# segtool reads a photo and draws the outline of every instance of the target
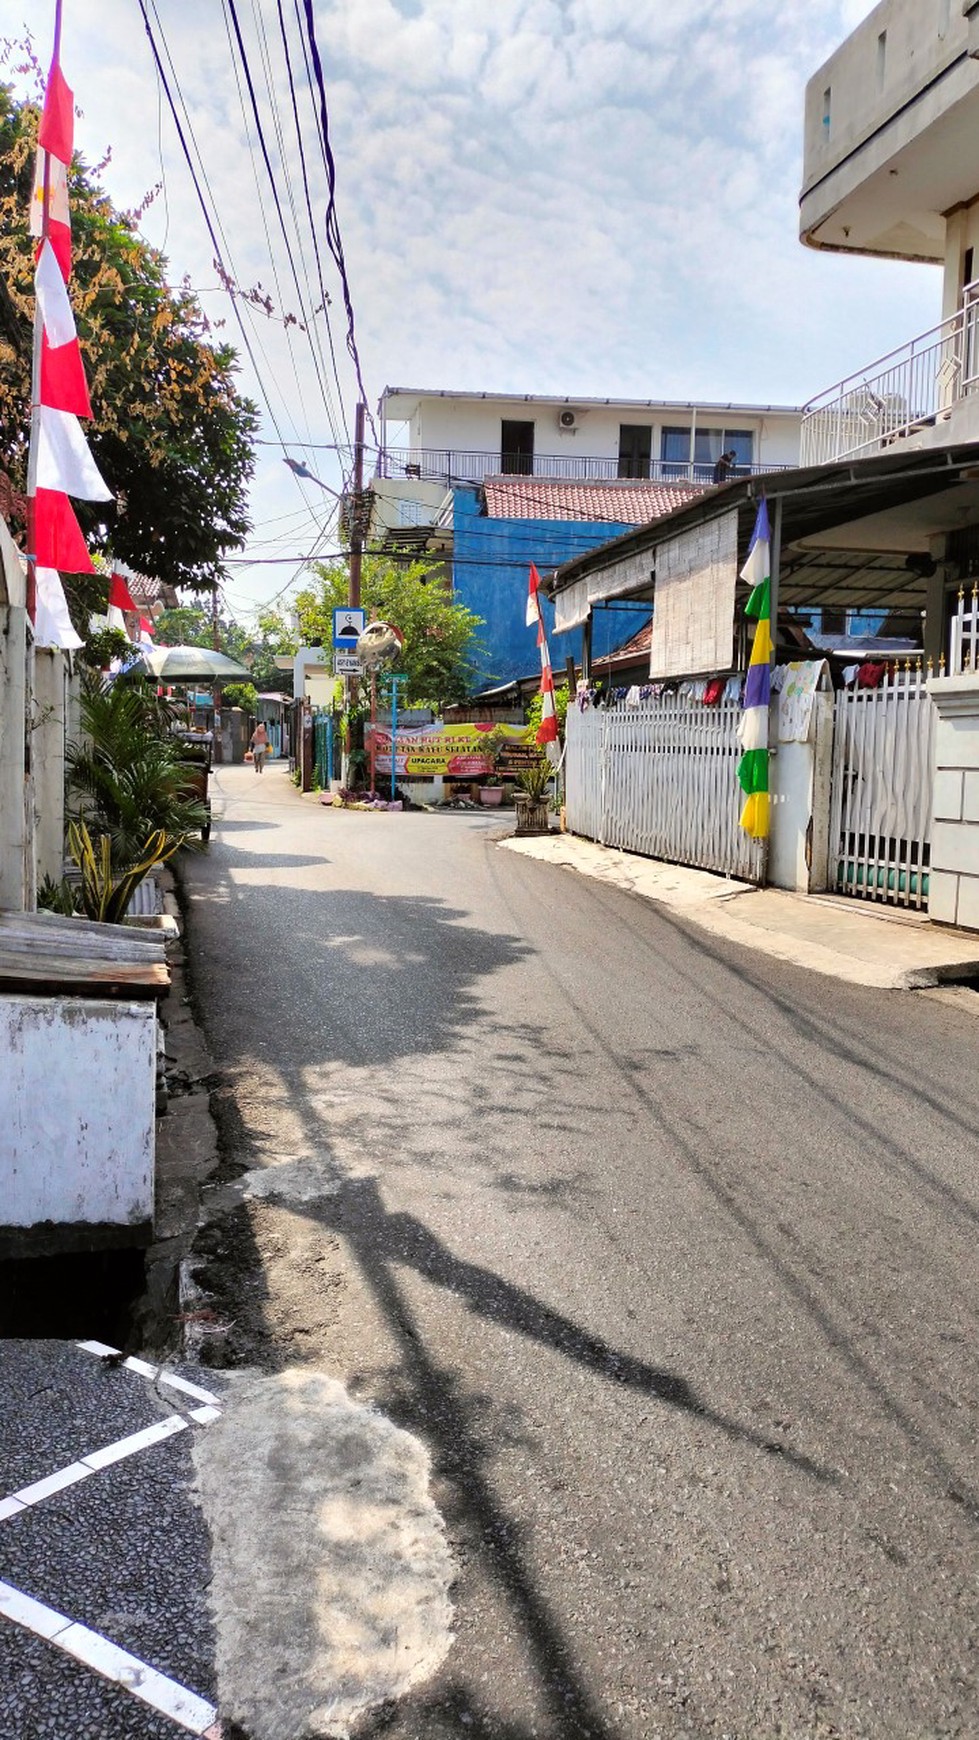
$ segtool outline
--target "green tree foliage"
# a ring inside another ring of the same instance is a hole
[[[257,632],[250,641],[248,648],[253,681],[259,692],[274,691],[291,695],[293,691],[293,671],[280,669],[275,663],[276,657],[293,656],[298,648],[298,637],[281,614],[271,608],[259,612],[257,620]]]
[[[243,545],[248,529],[247,486],[252,470],[257,411],[235,388],[236,358],[231,346],[212,342],[211,329],[188,285],[169,285],[166,258],[138,235],[135,215],[118,212],[77,155],[69,179],[73,242],[72,299],[95,417],[87,432],[95,459],[119,502],[78,507],[91,550],[105,550],[172,585],[206,588],[221,579],[223,553]],[[9,87],[0,86],[0,466],[21,490],[25,485],[31,389],[34,245],[27,228],[39,112],[35,103],[16,100]],[[88,608],[104,606],[104,578],[69,579],[67,590],[81,628]],[[18,45],[29,60],[18,72],[30,71],[30,45]]]
[[[238,708],[250,714],[254,714],[257,707],[258,693],[253,683],[249,682],[238,682],[224,685],[222,689],[222,704],[234,708]]]
[[[155,643],[161,647],[169,647],[185,645],[212,648],[214,643],[214,621],[210,603],[197,602],[168,609],[162,612],[153,625]],[[220,614],[216,620],[221,651],[243,662],[250,643],[248,633],[235,621]]]
[[[126,870],[141,862],[151,837],[161,831],[168,843],[180,845],[206,825],[206,808],[188,787],[188,768],[180,742],[169,733],[173,714],[143,679],[106,681],[91,672],[84,677],[80,705],[83,737],[69,745],[67,755],[68,789],[72,802],[72,820],[86,823],[93,837],[104,835],[109,839],[112,866]]]
[[[423,560],[406,563],[379,557],[364,557],[361,585],[362,599],[368,618],[388,621],[401,630],[405,638],[398,666],[408,677],[404,699],[406,705],[439,707],[466,698],[474,675],[472,659],[481,620],[454,599],[441,572]],[[333,609],[348,602],[348,571],[345,563],[316,565],[316,584],[300,591],[293,600],[304,644],[331,647]]]

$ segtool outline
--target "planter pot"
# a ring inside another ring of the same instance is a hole
[[[493,807],[502,805],[503,791],[502,786],[481,786],[479,790],[480,794],[480,802],[484,805]]]
[[[546,795],[538,798],[523,792],[518,792],[515,799],[516,811],[516,831],[517,836],[542,835],[549,833],[549,799]]]

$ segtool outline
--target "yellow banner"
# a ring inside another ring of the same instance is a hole
[[[493,729],[507,740],[498,759],[498,773],[505,778],[512,777],[536,755],[531,727],[513,725],[495,727],[488,723],[436,724],[397,731],[397,777],[431,778],[439,776],[464,779],[481,777],[491,772],[491,761],[480,745]],[[390,726],[365,727],[366,745],[369,753],[373,735],[377,773],[391,775],[392,742]]]

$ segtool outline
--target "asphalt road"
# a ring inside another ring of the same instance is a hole
[[[256,1210],[247,1229],[264,1272],[239,1293],[240,1357],[270,1364],[317,1361],[425,1441],[457,1565],[455,1640],[439,1675],[369,1727],[405,1740],[484,1732],[498,1740],[653,1737],[931,1740],[979,1733],[977,1686],[977,1056],[979,1020],[923,995],[861,991],[714,942],[634,897],[501,850],[485,817],[335,813],[300,798],[275,763],[258,779],[247,768],[219,771],[212,847],[185,869],[198,997],[214,1054],[229,1083],[224,1136],[241,1164],[289,1163],[299,1184],[289,1211]]]

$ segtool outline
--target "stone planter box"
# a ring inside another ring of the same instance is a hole
[[[549,830],[549,796],[537,798],[523,792],[518,792],[515,797],[516,817],[516,836],[534,836],[547,834]]]

